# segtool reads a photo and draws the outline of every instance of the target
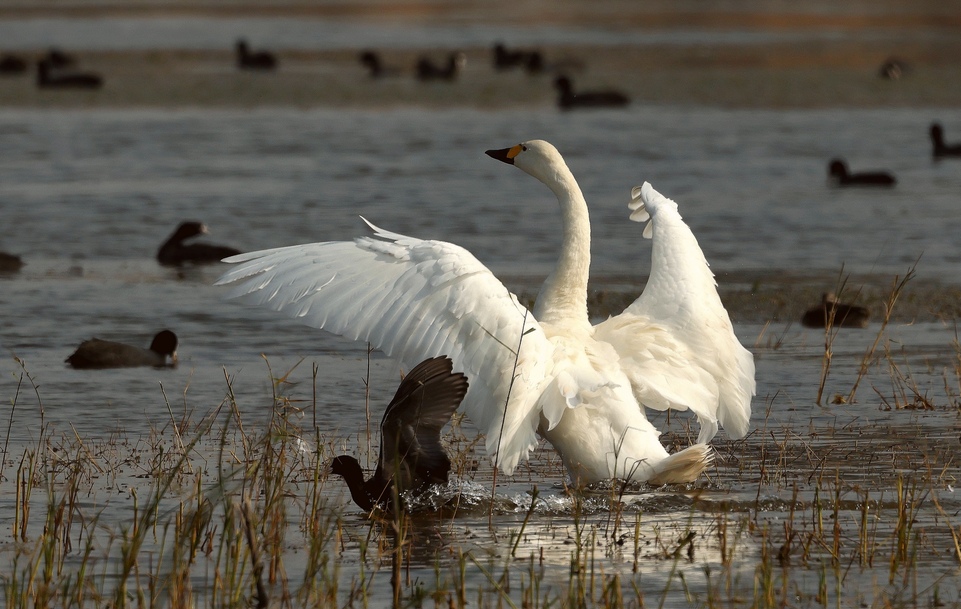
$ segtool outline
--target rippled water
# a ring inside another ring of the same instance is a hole
[[[758,271],[773,275],[823,275],[825,288],[832,287],[840,269],[880,277],[902,275],[918,260],[918,277],[957,285],[961,248],[961,162],[932,163],[925,131],[931,119],[940,119],[950,133],[961,133],[961,114],[957,110],[747,111],[634,107],[627,111],[561,114],[553,111],[395,110],[378,112],[274,109],[254,111],[0,111],[0,250],[21,254],[28,265],[18,274],[0,277],[0,387],[10,427],[6,466],[39,437],[41,420],[59,433],[89,438],[146,435],[187,411],[203,414],[219,405],[227,393],[226,373],[249,425],[266,418],[272,388],[263,353],[277,376],[306,359],[291,376],[294,397],[311,400],[311,364],[318,365],[318,408],[311,413],[322,433],[352,447],[363,426],[367,349],[266,312],[223,301],[224,290],[211,286],[223,267],[168,269],[154,263],[155,250],[178,222],[189,217],[205,221],[213,232],[207,239],[246,250],[348,237],[364,232],[359,214],[392,231],[457,242],[472,251],[518,291],[535,291],[558,250],[556,202],[541,183],[482,154],[530,138],[549,139],[562,151],[592,206],[595,289],[640,290],[648,269],[650,245],[626,216],[630,187],[647,180],[678,203],[721,281]],[[855,405],[827,407],[814,405],[823,359],[823,334],[787,323],[736,322],[736,332],[757,355],[756,445],[786,431],[808,438],[858,421],[956,443],[957,375],[954,320],[892,326],[885,343],[935,411],[889,411],[885,406],[902,389],[892,388],[891,367],[874,359]],[[181,363],[176,370],[71,371],[62,361],[80,341],[93,336],[147,345],[154,332],[166,326],[179,334]],[[879,325],[865,331],[843,331],[837,338],[826,396],[848,392]],[[826,160],[843,155],[854,169],[885,168],[896,174],[901,184],[890,190],[842,190],[826,185]],[[375,417],[395,387],[396,366],[375,353],[371,381]],[[717,501],[761,492],[721,472]],[[563,477],[556,464],[535,479],[559,502]],[[525,494],[532,481],[521,476],[504,493]],[[673,521],[690,511],[690,500],[660,516]],[[24,369],[38,387],[40,404],[28,382],[17,388]],[[560,535],[563,518],[538,534]],[[555,563],[565,567],[565,547],[557,546]]]

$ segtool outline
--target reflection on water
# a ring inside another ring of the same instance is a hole
[[[961,125],[957,112],[905,110],[751,112],[634,107],[626,112],[571,115],[550,112],[261,110],[257,111],[0,112],[0,249],[22,255],[27,265],[19,274],[0,277],[0,392],[8,404],[0,524],[11,528],[17,458],[44,438],[67,444],[78,438],[106,464],[110,445],[121,444],[132,455],[91,483],[87,494],[105,522],[128,519],[131,493],[153,469],[142,461],[185,420],[197,420],[221,407],[250,431],[265,427],[276,387],[301,413],[292,415],[305,431],[307,470],[326,454],[365,451],[365,379],[369,372],[371,416],[376,421],[396,385],[397,365],[357,344],[301,327],[291,320],[229,302],[211,285],[222,267],[170,269],[155,264],[155,249],[179,221],[192,217],[210,225],[211,240],[247,250],[320,240],[343,239],[363,232],[358,213],[390,230],[462,243],[519,291],[534,292],[558,249],[555,202],[543,186],[482,154],[533,136],[552,140],[565,155],[592,207],[595,274],[612,279],[599,289],[638,290],[648,270],[650,246],[626,217],[630,188],[646,179],[678,202],[718,276],[819,276],[832,288],[840,269],[882,278],[902,274],[918,259],[919,279],[956,284],[959,252],[961,165],[930,162],[925,128],[932,118]],[[434,560],[456,560],[459,548],[500,561],[513,530],[517,557],[529,557],[558,586],[569,580],[571,539],[589,539],[605,571],[630,577],[635,564],[654,590],[665,590],[679,555],[691,589],[709,589],[705,566],[735,562],[732,574],[748,585],[767,534],[738,529],[734,555],[717,540],[726,513],[734,527],[746,513],[772,524],[788,517],[796,500],[813,511],[817,486],[839,478],[838,495],[890,501],[896,475],[919,471],[928,457],[939,467],[957,447],[958,369],[953,322],[894,323],[871,357],[878,322],[863,331],[842,331],[833,342],[823,405],[813,403],[825,363],[824,333],[748,315],[735,331],[756,354],[758,387],[751,439],[718,445],[718,465],[700,489],[645,490],[622,497],[624,520],[617,522],[606,501],[578,522],[556,456],[544,449],[512,479],[498,479],[495,530],[487,530],[486,508],[446,521],[411,567],[422,578],[432,577]],[[79,342],[92,336],[144,345],[164,326],[181,337],[179,368],[76,371],[62,363]],[[896,173],[900,186],[883,192],[833,189],[826,185],[826,160],[837,154]],[[474,434],[466,423],[458,478],[478,484],[467,490],[483,506],[493,479],[485,458],[468,448]],[[354,566],[368,530],[362,516],[348,507],[341,560]],[[690,442],[686,419],[652,416],[673,450]],[[948,513],[957,513],[951,469],[934,471],[931,484]],[[222,447],[215,438],[195,450],[208,465],[223,460]],[[343,488],[333,484],[322,487],[324,500],[346,506]],[[691,560],[680,543],[690,531],[699,540]],[[531,520],[524,524],[534,485],[542,490]],[[882,533],[896,508],[880,502]],[[932,527],[938,512],[926,507],[918,518]],[[287,563],[290,573],[304,556],[296,546]],[[861,386],[851,404],[828,403],[849,396],[856,381]],[[852,504],[841,512],[856,528],[857,507]],[[810,553],[792,536],[787,550]],[[473,584],[490,583],[474,569]],[[947,558],[931,566],[936,577]]]

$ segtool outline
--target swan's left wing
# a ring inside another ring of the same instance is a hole
[[[698,442],[709,442],[718,430],[718,421],[732,438],[743,437],[748,432],[752,397],[755,392],[755,368],[752,354],[741,345],[734,333],[732,323],[718,296],[714,277],[694,235],[678,213],[676,203],[664,197],[646,183],[632,191],[631,219],[639,222],[650,221],[644,230],[644,237],[653,238],[652,266],[649,280],[642,294],[621,314],[597,325],[595,333],[598,339],[610,342],[622,358],[622,367],[631,380],[636,396],[646,406],[657,409],[693,410],[702,426]]]
[[[422,240],[385,231],[368,223],[375,234],[346,242],[325,242],[255,252],[227,258],[226,262],[242,264],[224,274],[216,284],[240,283],[228,295],[299,318],[300,322],[355,340],[366,341],[411,368],[426,358],[448,355],[454,363],[454,370],[466,373],[471,384],[463,403],[464,411],[487,437],[487,450],[506,474],[535,446],[539,412],[536,398],[547,372],[543,369],[552,359],[553,348],[535,320],[498,279],[467,250],[447,242]]]

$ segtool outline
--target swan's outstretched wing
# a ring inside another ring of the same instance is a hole
[[[714,277],[694,235],[678,213],[676,203],[664,197],[646,183],[632,191],[631,219],[640,222],[650,220],[643,233],[645,237],[653,237],[652,267],[649,280],[640,297],[621,314],[597,325],[596,337],[612,343],[621,356],[623,369],[631,380],[635,395],[646,406],[656,409],[690,409],[697,415],[701,426],[698,442],[707,442],[717,433],[718,421],[732,438],[743,437],[748,432],[752,397],[755,391],[753,355],[741,345],[734,333],[730,319],[718,296]]]
[[[471,385],[463,404],[465,412],[487,437],[487,450],[504,472],[510,473],[535,444],[539,413],[536,397],[546,375],[544,368],[551,361],[552,347],[535,320],[499,280],[467,250],[447,242],[422,240],[384,231],[367,222],[375,234],[348,242],[315,243],[249,253],[225,259],[231,263],[242,263],[219,278],[218,285],[240,282],[228,296],[279,311],[310,325],[355,340],[366,341],[410,368],[426,358],[447,354],[454,362],[454,369],[466,373]]]

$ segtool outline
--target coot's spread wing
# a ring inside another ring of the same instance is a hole
[[[468,383],[465,375],[452,372],[452,361],[445,356],[425,360],[412,369],[399,386],[383,417],[380,457],[375,479],[386,480],[393,479],[400,492],[433,483],[446,484],[450,466],[450,461],[440,441],[440,434],[467,392]]]

